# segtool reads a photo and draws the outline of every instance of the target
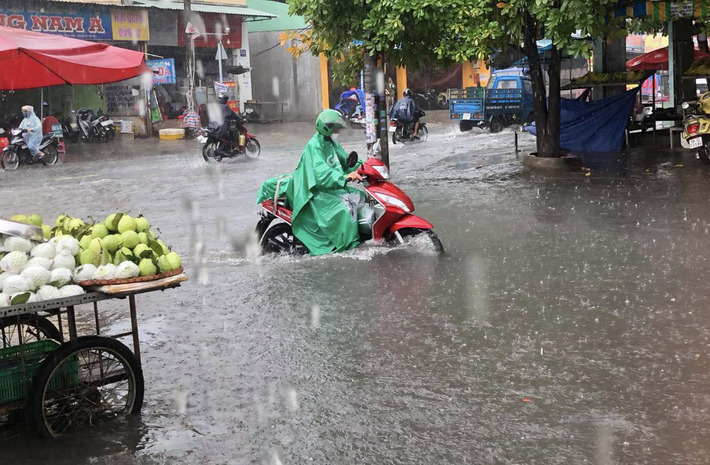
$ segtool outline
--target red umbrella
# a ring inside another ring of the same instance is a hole
[[[663,48],[648,52],[626,62],[626,68],[633,71],[640,70],[668,70],[668,66],[669,56],[668,47]],[[710,57],[710,54],[695,49],[695,60]]]
[[[66,84],[89,85],[111,83],[135,77],[150,71],[145,64],[143,53],[112,46],[59,36],[0,26],[0,90],[19,90]]]

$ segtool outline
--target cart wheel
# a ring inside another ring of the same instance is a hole
[[[32,380],[28,393],[27,412],[29,421],[36,434],[43,438],[57,437],[66,432],[85,425],[96,425],[117,417],[139,413],[142,407],[144,392],[144,379],[140,364],[131,351],[123,344],[111,338],[100,336],[84,336],[64,344],[54,351],[43,361]]]
[[[62,341],[61,334],[54,324],[48,318],[31,315],[24,315],[20,318],[19,327],[16,318],[8,318],[0,319],[0,348],[5,348],[19,345],[20,335],[21,333],[23,343],[35,342],[50,339],[58,341]]]

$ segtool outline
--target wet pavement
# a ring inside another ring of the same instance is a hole
[[[261,140],[262,154],[258,161],[232,160],[209,166],[201,158],[197,142],[122,141],[84,146],[58,166],[1,172],[2,198],[0,216],[22,213],[103,217],[118,210],[144,214],[184,258],[191,280],[180,289],[138,297],[146,394],[142,417],[42,443],[24,433],[0,444],[2,463],[45,464],[320,464],[409,463],[582,464],[705,464],[710,450],[710,341],[709,290],[710,170],[686,154],[641,147],[627,155],[584,160],[593,171],[544,175],[526,170],[512,148],[514,134],[460,133],[451,125],[431,124],[429,142],[392,148],[392,179],[413,198],[418,214],[432,222],[448,253],[439,258],[422,244],[398,251],[370,245],[344,254],[316,258],[254,257],[249,235],[257,221],[255,195],[261,180],[292,170],[312,130],[309,124],[250,127]],[[126,302],[107,302],[102,313],[106,331],[120,332],[129,325]],[[353,132],[343,137],[346,148],[364,152],[360,134]],[[194,243],[205,243],[206,268],[195,266]],[[534,150],[534,138],[520,135],[523,153]],[[81,315],[87,332],[91,323],[88,307]]]

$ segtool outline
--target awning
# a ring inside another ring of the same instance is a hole
[[[627,0],[615,4],[612,8],[614,17],[640,18],[649,17],[657,21],[669,21],[681,18],[699,18],[707,16],[710,10],[710,3],[706,0],[696,0],[679,2],[663,1],[633,0]]]
[[[191,11],[199,13],[210,13],[242,16],[249,20],[256,21],[276,18],[277,16],[269,13],[246,7],[220,5],[196,3],[191,3]],[[146,0],[134,0],[132,6],[171,10],[184,10],[184,4],[180,1]]]
[[[645,53],[626,62],[626,68],[629,70],[649,70],[651,71],[668,70],[669,54],[667,46],[666,47]],[[694,60],[710,57],[710,54],[695,49]]]
[[[145,64],[143,53],[99,43],[90,42],[71,38],[0,26],[0,90],[19,90],[66,84],[89,85],[112,83],[135,77],[150,71]]]

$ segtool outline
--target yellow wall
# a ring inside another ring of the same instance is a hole
[[[328,64],[328,60],[324,54],[320,54],[319,58],[320,58],[321,87],[321,101],[323,110],[330,108],[329,80]]]
[[[402,100],[404,91],[407,87],[407,71],[406,67],[397,67],[396,74],[396,78],[397,98]]]
[[[479,82],[482,87],[485,87],[490,77],[490,71],[484,60],[479,60],[475,62],[468,61],[463,63],[462,68],[462,88],[475,87]]]
[[[649,52],[661,48],[667,47],[669,44],[668,37],[659,35],[653,36],[649,35],[645,37],[644,44],[644,52]]]

